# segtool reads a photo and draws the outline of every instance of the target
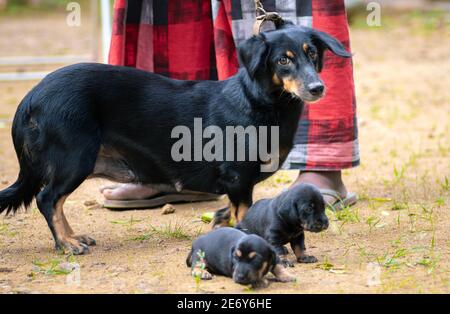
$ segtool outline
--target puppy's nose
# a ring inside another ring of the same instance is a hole
[[[235,277],[235,281],[239,283],[243,283],[246,282],[246,276],[242,274],[237,274]]]
[[[323,93],[324,89],[324,85],[320,82],[313,82],[315,83],[311,83],[307,86],[308,90],[309,93],[314,96],[321,96]]]

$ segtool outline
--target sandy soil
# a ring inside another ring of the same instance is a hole
[[[0,293],[32,293],[37,292],[86,293],[172,293],[176,292],[227,293],[257,292],[264,293],[430,293],[450,293],[450,237],[449,174],[450,90],[450,53],[444,42],[450,42],[449,26],[434,16],[408,15],[380,28],[367,29],[356,22],[352,32],[359,117],[362,166],[344,172],[345,180],[350,190],[357,192],[361,199],[357,206],[337,214],[329,213],[331,224],[327,232],[306,235],[308,251],[320,259],[318,264],[298,264],[290,270],[299,278],[296,283],[272,283],[268,288],[256,291],[233,283],[231,279],[220,277],[196,284],[184,262],[192,239],[210,228],[198,219],[203,212],[214,210],[225,204],[226,200],[216,202],[176,205],[176,214],[162,216],[160,209],[140,211],[113,212],[94,205],[86,206],[86,201],[103,202],[97,188],[105,182],[98,180],[85,182],[66,202],[66,214],[75,231],[93,236],[99,244],[86,256],[59,256],[53,249],[53,241],[44,220],[34,204],[28,212],[0,218]],[[0,56],[32,53],[89,53],[89,35],[81,30],[69,31],[62,26],[60,14],[27,19],[24,25],[21,20],[1,17],[0,22]],[[18,167],[10,135],[11,121],[18,103],[35,82],[2,82],[0,86],[0,190],[15,181]],[[257,186],[255,198],[274,196],[290,184],[296,175],[295,171],[284,171]]]

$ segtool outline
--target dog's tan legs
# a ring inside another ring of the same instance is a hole
[[[247,213],[248,209],[249,209],[249,205],[244,203],[240,203],[238,206],[236,216],[236,221],[238,222],[242,221]]]
[[[304,237],[304,233],[301,233],[298,237],[291,242],[291,247],[297,259],[297,262],[302,263],[314,263],[318,261],[316,257],[309,255],[308,256],[305,252],[306,250]]]
[[[58,250],[62,250],[65,253],[71,253],[77,255],[87,253],[89,249],[87,245],[94,245],[96,241],[86,235],[77,236],[75,235],[64,214],[63,207],[68,195],[65,195],[56,199],[52,197],[52,191],[46,188],[38,195],[37,200],[39,209],[46,219],[55,240],[55,245]]]
[[[96,243],[94,239],[87,235],[83,234],[79,235],[75,235],[75,234],[70,226],[68,221],[67,220],[66,215],[64,215],[64,211],[61,212],[64,224],[65,229],[67,230],[67,234],[71,237],[79,241],[84,244],[89,245],[87,246],[92,246],[96,245]]]
[[[63,249],[65,253],[72,253],[76,255],[81,254],[87,253],[89,250],[88,246],[96,244],[95,240],[85,235],[75,235],[72,228],[70,226],[64,213],[63,207],[66,200],[68,196],[63,196],[65,197],[60,198],[56,204],[53,219],[54,231],[55,229],[57,240],[57,245],[58,249]]]
[[[212,228],[215,229],[215,228],[228,227],[230,222],[231,216],[231,209],[230,211],[231,205],[227,208],[225,208],[220,210],[216,212],[212,222]]]
[[[240,222],[245,216],[248,210],[249,206],[243,203],[236,205],[230,202],[230,204],[228,208],[219,211],[214,218],[213,223],[213,228],[226,227],[233,225],[233,226]]]

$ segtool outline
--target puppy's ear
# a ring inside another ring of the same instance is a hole
[[[259,68],[261,68],[265,61],[265,57],[267,49],[265,41],[265,37],[261,32],[261,34],[254,36],[240,44],[238,48],[238,55],[240,64],[246,68],[251,78],[254,79],[255,75]]]
[[[338,56],[346,58],[353,57],[338,40],[324,32],[312,29],[311,32],[311,38],[313,42],[318,48],[318,52],[317,71],[318,73],[322,72],[323,64],[324,50],[328,49],[333,53]]]
[[[274,199],[273,205],[276,209],[276,211],[279,216],[284,222],[289,223],[296,223],[298,219],[298,215],[296,206],[294,200],[291,196],[289,192],[290,191],[286,191]]]
[[[234,257],[236,248],[237,247],[233,246],[230,251],[230,259],[232,262],[233,267],[235,263],[235,259]]]
[[[278,213],[285,222],[290,223],[296,223],[298,220],[298,213],[296,206],[291,202],[285,202],[279,207],[278,212]]]

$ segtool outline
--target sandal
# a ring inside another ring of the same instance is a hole
[[[357,199],[357,194],[352,192],[348,192],[346,196],[342,197],[337,191],[329,189],[319,189],[320,193],[325,197],[326,196],[330,197],[334,200],[330,202],[327,202],[327,206],[332,210],[334,211],[338,211],[350,206],[352,206],[357,203],[358,197]]]
[[[151,198],[139,200],[105,200],[103,206],[108,209],[117,211],[137,209],[149,209],[163,206],[169,203],[182,203],[193,202],[214,201],[222,199],[222,195],[212,194],[208,193],[190,192],[184,193],[162,193],[152,196]]]

